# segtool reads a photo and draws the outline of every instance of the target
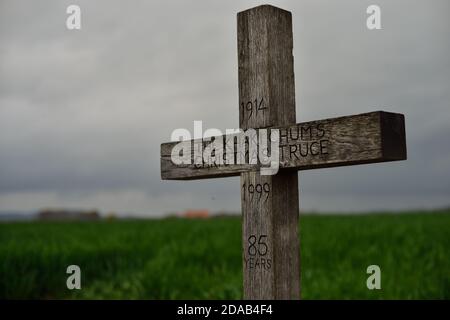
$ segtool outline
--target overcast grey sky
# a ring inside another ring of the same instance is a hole
[[[94,208],[102,210],[147,215],[156,215],[193,208],[233,211],[240,210],[239,177],[194,181],[160,181],[159,148],[161,142],[169,141],[172,129],[184,127],[193,130],[193,120],[204,120],[204,127],[238,128],[238,105],[236,12],[261,4],[257,1],[117,1],[95,0],[47,1],[0,0],[0,210],[36,210],[43,207]],[[408,161],[305,171],[300,173],[300,206],[302,210],[339,211],[428,208],[450,205],[450,24],[449,20],[450,0],[333,1],[298,0],[269,2],[293,13],[297,122],[379,110],[405,113],[408,154]],[[82,11],[82,29],[77,31],[66,30],[66,6],[78,4]],[[366,27],[366,7],[375,3],[381,7],[382,30],[369,31]]]

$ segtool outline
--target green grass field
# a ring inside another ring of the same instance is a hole
[[[240,218],[217,218],[202,220],[177,219],[87,222],[50,222],[8,223],[0,224],[0,298],[77,299],[238,299],[242,297],[241,227]],[[450,212],[371,215],[302,215],[300,220],[301,240],[301,273],[302,299],[450,299]],[[80,265],[82,272],[82,289],[70,291],[66,287],[66,267],[72,264]],[[366,286],[366,267],[375,263],[381,267],[381,290],[368,290]]]

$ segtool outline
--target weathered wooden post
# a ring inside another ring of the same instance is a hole
[[[241,197],[243,221],[242,229],[244,277],[244,296],[249,299],[298,299],[300,295],[300,275],[298,225],[299,206],[298,189],[298,170],[286,170],[272,176],[262,176],[257,171],[241,173]],[[240,128],[244,129],[292,125],[296,123],[292,24],[291,13],[272,6],[264,5],[238,13],[238,45]],[[267,198],[249,197],[249,188],[256,188],[257,185],[270,191]]]
[[[402,160],[406,159],[406,147],[404,115],[381,111],[296,124],[293,57],[292,22],[290,12],[270,6],[264,5],[238,13],[239,106],[240,129],[256,129],[258,133],[266,128],[276,128],[279,132],[279,172],[274,175],[260,175],[261,164],[253,165],[246,163],[210,163],[203,159],[201,164],[195,163],[197,149],[212,141],[195,140],[187,141],[191,162],[180,164],[173,163],[172,154],[179,142],[162,143],[161,148],[161,179],[178,180],[198,179],[241,175],[241,185],[244,293],[245,299],[300,299],[300,273],[298,223],[299,207],[297,170]],[[226,136],[216,137],[226,146]]]

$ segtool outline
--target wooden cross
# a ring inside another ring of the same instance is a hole
[[[292,20],[290,12],[268,5],[263,5],[238,13],[237,19],[238,33],[238,45],[240,129],[279,128],[279,147],[280,169],[276,175],[260,175],[260,165],[238,164],[216,165],[174,164],[170,154],[177,142],[161,144],[161,179],[184,180],[241,175],[241,184],[244,299],[300,299],[300,261],[298,225],[299,209],[298,170],[401,160],[406,160],[404,115],[381,111],[296,124],[294,81]],[[193,148],[198,144],[198,140],[190,140],[188,145]]]

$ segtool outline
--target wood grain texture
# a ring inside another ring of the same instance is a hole
[[[274,176],[261,176],[257,170],[241,173],[241,198],[243,222],[242,227],[243,251],[244,299],[300,299],[300,280],[298,218],[299,213],[298,190],[298,176],[296,170],[287,170]],[[295,108],[295,98],[292,27],[291,12],[265,5],[238,13],[238,46],[240,125],[241,129],[289,125],[296,123]]]
[[[300,170],[381,162],[402,160],[406,159],[406,145],[404,115],[395,113],[378,111],[362,114],[301,123],[289,126],[273,127],[279,129],[280,137],[280,168],[287,168]],[[192,165],[174,165],[170,158],[172,148],[177,143],[166,143],[161,145],[161,173],[162,179],[172,179],[181,180],[233,176],[249,171],[259,171],[261,165],[240,164],[220,165],[208,167],[200,167]],[[190,144],[194,146],[194,140]]]
[[[238,50],[239,84],[240,129],[288,125],[296,123],[295,106],[295,96],[293,60],[293,41],[291,12],[286,11],[269,5],[264,5],[238,13]],[[254,106],[251,115],[247,108],[248,102],[254,102],[256,98],[258,102],[263,101],[263,106],[258,110]]]

